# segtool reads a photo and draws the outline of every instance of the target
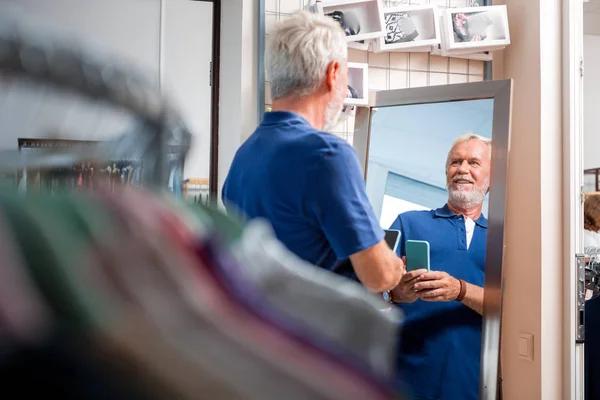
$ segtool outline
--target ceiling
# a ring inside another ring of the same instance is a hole
[[[589,2],[585,2],[583,6],[584,10],[584,33],[589,34],[600,35],[600,0],[590,0]]]

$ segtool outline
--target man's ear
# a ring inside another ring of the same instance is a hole
[[[337,83],[340,78],[340,67],[341,69],[340,63],[336,61],[331,61],[327,68],[326,77],[325,81],[328,92],[333,92],[337,86]]]

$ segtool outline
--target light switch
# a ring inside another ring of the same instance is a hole
[[[528,361],[533,362],[533,335],[529,334],[520,334],[518,338],[518,353],[520,357]]]

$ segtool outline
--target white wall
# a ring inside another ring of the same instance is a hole
[[[258,0],[222,0],[221,58],[219,120],[219,153],[218,172],[219,176],[218,189],[219,199],[223,184],[228,172],[235,153],[242,143],[255,129],[258,123],[257,118],[257,96]]]
[[[561,33],[562,4],[561,0],[501,0],[493,4],[507,4],[511,31],[511,44],[502,52],[494,53],[494,79],[510,78],[514,80],[512,115],[512,131],[509,159],[505,233],[504,286],[501,352],[504,398],[512,400],[555,400],[571,398],[563,395],[563,354],[564,346],[562,309],[566,299],[563,295],[564,269],[563,244],[567,239],[563,237],[562,184],[563,155],[562,150],[562,82]],[[533,334],[533,359],[529,360],[519,355],[520,334]]]
[[[583,18],[584,30],[584,34],[596,35],[600,35],[600,0],[584,0],[583,8],[584,12]]]
[[[28,16],[67,35],[74,40],[92,44],[94,48],[110,54],[140,67],[152,83],[164,89],[181,111],[195,137],[186,165],[185,176],[203,178],[208,177],[210,148],[210,67],[212,43],[212,3],[183,0],[54,0],[50,1],[30,0],[0,0],[0,2],[14,5]],[[16,148],[17,137],[56,137],[97,140],[107,139],[123,130],[131,120],[128,116],[118,114],[100,105],[89,105],[68,96],[57,97],[46,89],[38,88],[28,94],[19,89],[7,90],[6,82],[0,81],[0,98],[5,100],[0,108],[0,149]]]
[[[584,35],[584,57],[585,63],[584,86],[584,169],[600,168],[600,35]]]
[[[161,83],[166,92],[171,94],[175,103],[181,111],[191,131],[195,136],[185,164],[184,178],[209,178],[211,113],[210,65],[212,56],[212,15],[213,3],[185,0],[163,0],[163,22],[161,52]]]

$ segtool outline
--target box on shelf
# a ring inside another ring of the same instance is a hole
[[[508,21],[507,9],[505,5],[498,6],[474,7],[447,9],[443,11],[441,27],[442,32],[441,39],[441,54],[447,56],[463,55],[500,50],[510,44],[510,35]]]
[[[441,41],[440,30],[440,18],[437,6],[430,5],[412,6],[407,5],[388,8],[383,8],[383,15],[386,31],[386,36],[373,40],[373,50],[377,52],[400,51],[430,51],[431,47],[439,45]]]
[[[364,106],[368,105],[369,96],[368,87],[368,64],[364,63],[356,63],[348,62],[348,83],[347,96],[343,104],[348,106],[353,105]]]
[[[318,13],[329,16],[340,23],[346,34],[348,42],[359,42],[365,40],[376,39],[385,35],[381,0],[328,0],[316,3]]]

